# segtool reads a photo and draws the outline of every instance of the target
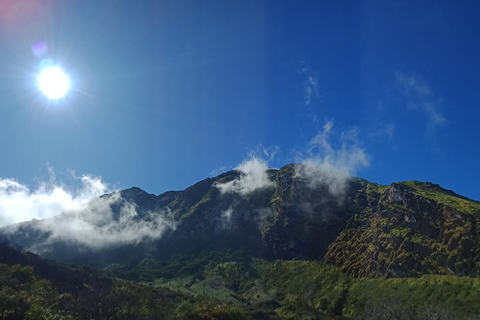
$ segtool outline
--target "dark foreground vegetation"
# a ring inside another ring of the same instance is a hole
[[[130,277],[140,277],[147,281],[136,282],[107,276],[90,267],[61,265],[7,245],[1,245],[0,250],[0,319],[272,319],[469,319],[477,319],[473,314],[480,314],[480,278],[432,275],[415,278],[353,278],[341,272],[335,267],[316,261],[281,261],[271,262],[250,258],[241,251],[205,252],[195,257],[177,255],[165,264],[145,260],[131,271]],[[178,270],[174,276],[171,272],[172,268]],[[116,272],[112,265],[111,274]]]

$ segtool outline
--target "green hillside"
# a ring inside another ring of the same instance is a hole
[[[66,263],[88,264],[93,267],[84,267],[61,265],[3,245],[0,255],[7,292],[13,292],[13,301],[24,307],[17,310],[12,303],[4,307],[4,319],[24,319],[35,308],[69,319],[363,319],[464,319],[480,313],[480,203],[428,182],[409,181],[380,185],[359,178],[347,177],[334,181],[335,189],[325,182],[314,181],[301,173],[301,165],[288,165],[280,169],[267,171],[269,183],[248,193],[222,192],[218,185],[239,185],[243,174],[233,171],[201,181],[183,191],[172,191],[156,196],[135,188],[121,191],[111,208],[119,213],[125,205],[134,206],[138,213],[133,219],[148,221],[160,216],[176,226],[159,238],[91,250],[82,244],[49,238],[49,233],[37,228],[39,220],[1,229],[3,236],[13,244],[40,251],[46,257]],[[17,287],[16,273],[28,280],[23,287]]]
[[[229,305],[243,312],[245,316],[261,319],[358,319],[367,318],[374,309],[378,316],[384,316],[392,312],[399,313],[398,319],[414,319],[418,314],[440,319],[464,319],[480,312],[480,278],[431,275],[416,278],[358,278],[347,275],[335,267],[320,261],[270,261],[251,258],[242,251],[204,252],[197,256],[176,256],[165,264],[150,260],[142,262],[133,268],[130,276],[137,278],[150,279],[142,283],[155,288],[165,288],[191,297],[212,300]],[[196,309],[195,304],[189,303],[187,308]],[[176,269],[178,273],[171,273]],[[116,272],[112,267],[111,272]]]
[[[462,212],[473,214],[480,214],[480,201],[475,201],[457,194],[451,190],[444,189],[437,184],[429,183],[431,182],[409,181],[404,181],[403,184],[411,188],[411,191],[417,195],[427,198],[429,198],[439,203],[441,203],[456,209]]]
[[[200,299],[167,289],[109,277],[89,267],[68,266],[45,260],[37,256],[8,245],[0,245],[0,319],[59,319],[63,320],[88,319],[190,319],[225,319],[245,319],[246,313],[240,309],[214,300]],[[192,309],[184,308],[187,304],[195,307]]]

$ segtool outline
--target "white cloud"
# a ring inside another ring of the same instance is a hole
[[[353,129],[349,131],[338,134],[338,144],[333,144],[330,142],[333,131],[333,122],[329,121],[323,126],[323,131],[318,133],[311,141],[308,156],[303,158],[296,167],[296,174],[297,176],[308,180],[310,187],[316,187],[320,185],[325,185],[331,194],[341,199],[345,193],[348,180],[355,175],[358,169],[369,165],[369,158],[363,149],[358,146],[358,129]]]
[[[265,148],[261,143],[254,148],[247,148],[247,158],[252,159],[263,159],[259,162],[271,163],[275,161],[277,156],[281,150],[278,145],[272,145]],[[234,168],[231,166],[221,166],[216,168],[210,172],[210,176],[216,176],[220,174],[229,170],[234,170],[241,171],[240,169],[243,163],[238,166],[239,167]]]
[[[165,231],[170,229],[174,230],[176,226],[172,216],[167,212],[158,212],[149,214],[145,219],[140,219],[136,211],[135,205],[124,201],[118,192],[106,196],[97,198],[78,209],[74,210],[53,218],[35,222],[35,227],[50,234],[47,242],[42,245],[47,245],[58,240],[81,244],[93,249],[108,247],[113,245],[137,243],[146,239],[156,239],[161,237]],[[119,212],[115,212],[111,209],[113,204],[120,207]]]
[[[27,224],[48,234],[48,239],[38,244],[37,249],[44,250],[46,246],[57,240],[68,241],[94,248],[106,247],[117,244],[136,243],[144,239],[153,239],[161,237],[166,230],[175,229],[176,225],[171,215],[167,212],[156,212],[140,219],[137,214],[135,205],[127,202],[121,198],[119,191],[105,195],[111,191],[108,186],[101,178],[85,175],[77,179],[81,182],[81,187],[72,191],[69,187],[56,183],[54,176],[51,171],[49,182],[41,182],[35,190],[31,190],[26,186],[12,179],[0,179],[0,226],[5,226],[4,231],[8,233],[16,232],[19,225],[15,223],[30,221],[34,219],[41,219]],[[119,211],[114,212],[111,206],[115,204]],[[36,251],[35,246],[31,250]]]
[[[81,188],[73,192],[69,191],[67,187],[55,183],[54,176],[51,175],[50,182],[41,182],[35,190],[30,190],[27,186],[20,183],[13,179],[0,179],[0,226],[26,221],[33,219],[43,219],[52,217],[60,214],[63,212],[77,209],[89,201],[109,191],[108,185],[102,181],[100,177],[84,175],[79,179],[82,184]]]
[[[268,168],[267,163],[255,157],[254,157],[249,160],[242,162],[235,170],[240,172],[240,177],[225,183],[217,183],[215,186],[219,189],[221,193],[238,193],[242,195],[246,195],[258,189],[274,186],[276,184],[269,179],[267,172]]]

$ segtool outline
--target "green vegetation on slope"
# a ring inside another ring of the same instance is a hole
[[[170,269],[180,263],[184,268],[170,274],[170,278],[153,278],[151,282],[140,284],[122,280],[109,278],[88,267],[69,267],[42,260],[33,255],[27,255],[9,247],[2,247],[2,263],[8,258],[13,264],[23,260],[24,266],[0,264],[0,314],[3,319],[212,319],[367,319],[366,311],[382,316],[394,312],[399,315],[397,319],[417,319],[415,315],[425,314],[436,319],[461,319],[480,312],[480,282],[479,278],[434,275],[417,278],[355,278],[343,273],[337,268],[318,261],[268,261],[250,258],[241,251],[204,252],[196,257],[176,257],[166,264],[147,264],[159,273],[168,274],[163,268]],[[149,270],[145,266],[136,272]],[[441,314],[443,318],[435,317]]]
[[[480,240],[478,236],[480,215],[469,213],[479,204],[429,183],[412,182],[408,185],[395,182],[381,194],[375,191],[361,194],[362,188],[357,195],[356,202],[365,208],[349,220],[346,227],[329,247],[324,260],[337,266],[343,271],[356,277],[393,277],[420,276],[424,274],[449,274],[477,276],[480,272]]]
[[[167,290],[162,291],[119,280],[108,279],[100,277],[92,277],[87,271],[82,271],[85,283],[73,290],[67,290],[64,286],[70,286],[69,279],[64,279],[64,283],[59,283],[41,278],[35,274],[35,268],[31,266],[12,265],[0,264],[0,319],[7,319],[155,319],[165,319],[169,314],[173,315],[179,296]]]
[[[37,256],[7,245],[0,245],[0,319],[16,320],[21,319],[66,319],[70,320],[137,319],[149,320],[158,319],[246,319],[246,313],[240,308],[203,297],[198,299],[161,287],[153,287],[118,279],[110,278],[89,267],[71,267],[44,260]]]
[[[151,281],[147,284],[155,288],[167,288],[189,297],[179,308],[186,315],[196,314],[199,320],[206,313],[216,309],[226,319],[361,319],[365,319],[365,312],[374,312],[383,316],[392,312],[399,314],[398,319],[411,319],[415,315],[428,313],[429,318],[442,313],[444,319],[452,319],[466,317],[473,313],[480,313],[480,278],[432,275],[415,278],[356,278],[341,272],[339,268],[317,261],[270,261],[249,258],[243,251],[228,251],[204,252],[196,256],[175,256],[171,261],[157,264],[148,264],[154,269],[139,269],[135,272],[146,271],[170,276],[166,278],[155,278],[150,276]],[[216,301],[216,307],[202,301]],[[177,267],[177,274],[171,271]]]
[[[436,184],[428,182],[412,181],[404,181],[403,184],[411,188],[413,193],[424,197],[429,198],[435,201],[446,205],[465,213],[476,213],[480,214],[480,202],[461,196],[450,190],[445,189]]]
[[[358,191],[363,192],[367,194],[375,194],[380,195],[384,193],[390,187],[387,185],[381,185],[376,183],[370,182],[366,180],[358,178],[357,180],[358,182],[361,186]]]
[[[451,315],[467,316],[471,314],[480,314],[480,279],[467,277],[443,276],[426,276],[419,278],[376,279],[360,278],[352,278],[342,273],[337,269],[319,262],[311,261],[279,261],[272,263],[261,261],[256,261],[255,265],[261,277],[260,282],[266,291],[273,292],[283,298],[280,302],[282,306],[275,311],[283,318],[298,319],[305,316],[306,311],[323,315],[351,317],[362,317],[365,311],[378,304],[393,301],[400,303],[404,308],[418,313],[427,307],[433,310],[438,310]]]

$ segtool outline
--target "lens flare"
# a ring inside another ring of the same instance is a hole
[[[70,87],[70,82],[68,77],[60,68],[56,67],[50,67],[43,69],[41,73],[38,78],[38,84],[42,92],[48,97],[52,99],[57,99],[63,97],[66,93]]]
[[[32,45],[32,51],[34,55],[38,57],[42,56],[48,52],[48,48],[45,42],[38,42]]]

